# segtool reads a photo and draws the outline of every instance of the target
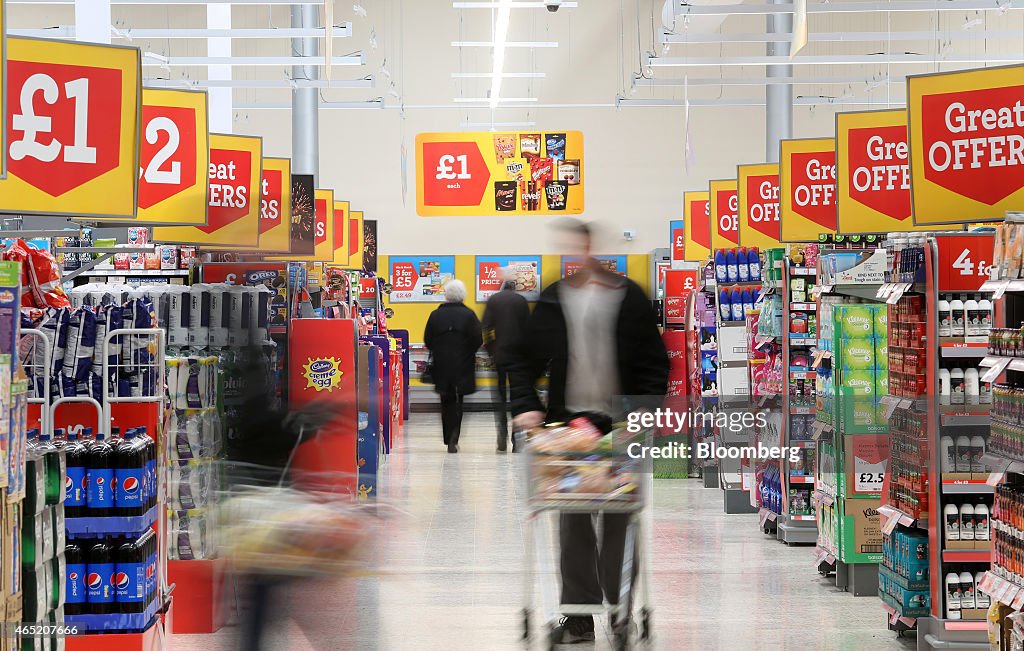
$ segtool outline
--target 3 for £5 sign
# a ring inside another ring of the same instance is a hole
[[[908,77],[908,114],[914,223],[919,225],[952,224],[1002,220],[1007,211],[1021,209],[1024,197],[1024,65]]]
[[[139,49],[37,39],[9,38],[6,86],[8,102],[6,131],[8,152],[8,176],[0,185],[0,211],[21,214],[60,214],[90,219],[135,218],[137,211],[138,154],[141,92],[141,61]]]
[[[782,242],[796,242],[817,241],[819,233],[836,233],[836,185],[835,140],[831,138],[820,139],[784,140],[780,142],[780,233]]]
[[[836,113],[837,232],[845,234],[915,230],[911,218],[910,173],[905,109]]]

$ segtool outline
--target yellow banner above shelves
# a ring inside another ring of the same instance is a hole
[[[211,134],[210,143],[208,210],[208,224],[203,226],[154,227],[154,241],[180,243],[250,249],[256,249],[259,243],[262,166],[262,139],[258,137]]]
[[[291,168],[289,159],[267,157],[262,159],[259,250],[270,253],[274,252],[283,253],[288,252],[290,244],[291,214]]]
[[[334,190],[316,189],[314,193],[314,252],[311,256],[295,255],[296,254],[267,257],[271,260],[290,261],[325,262],[331,263],[334,259],[335,227],[334,206]]]
[[[18,214],[64,215],[93,221],[114,218],[135,219],[137,212],[139,130],[141,106],[141,56],[138,48],[24,38],[9,38],[5,86],[15,105],[7,105],[7,178],[0,182],[0,211]]]
[[[352,269],[362,269],[363,265],[364,233],[364,215],[363,211],[350,211],[349,216],[349,258],[348,267]]]
[[[350,229],[349,225],[350,201],[334,201],[334,256],[332,262],[336,266],[347,267],[350,258],[349,247],[349,235]]]
[[[202,226],[208,223],[208,195],[209,135],[207,93],[199,91],[143,88],[142,92],[141,135],[139,153],[138,212],[133,222],[140,224],[165,225],[189,225]]]
[[[780,143],[780,229],[782,242],[816,242],[820,233],[836,233],[836,195],[835,138],[818,138],[818,139],[784,140]]]
[[[914,224],[928,226],[1002,220],[1006,212],[1020,210],[1024,202],[1024,110],[1021,99],[1024,88],[1024,65],[1015,65],[957,72],[912,76],[907,78],[908,114],[913,217]]]
[[[711,244],[711,230],[709,192],[703,191],[691,191],[683,193],[684,213],[684,230],[685,234],[684,257],[685,261],[693,261],[702,262],[710,258]]]
[[[909,150],[907,143],[907,115],[905,109],[836,113],[837,232],[844,234],[879,233],[918,230],[913,224],[911,213]]]
[[[711,244],[711,249],[732,248],[738,245],[739,230],[738,225],[738,205],[737,180],[712,180],[709,185],[710,199],[710,219],[712,227]]]
[[[489,216],[497,214],[524,215],[581,214],[584,208],[583,166],[584,156],[583,133],[578,131],[526,133],[420,133],[416,138],[417,213],[421,216]]]
[[[737,172],[739,219],[739,244],[745,247],[757,247],[761,249],[781,247],[781,238],[779,214],[779,166],[776,162],[770,164],[742,165],[737,166]]]

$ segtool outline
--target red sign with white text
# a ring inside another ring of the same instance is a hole
[[[694,269],[679,270],[677,269],[669,269],[665,271],[665,297],[683,297],[687,292],[696,290],[698,286],[698,270]]]
[[[142,110],[143,128],[143,140],[140,147],[140,166],[142,171],[139,183],[139,208],[149,208],[195,186],[197,182],[196,112],[193,108],[144,105]]]
[[[817,241],[819,233],[835,233],[837,225],[836,212],[836,168],[835,139],[783,140],[780,144],[780,229],[782,242]]]
[[[981,286],[989,277],[994,255],[994,235],[989,233],[980,234],[942,235],[935,237],[938,251],[939,291],[960,292],[968,292],[979,291]]]
[[[3,212],[23,214],[66,214],[81,218],[96,217],[135,219],[137,213],[139,120],[141,110],[140,61],[138,49],[35,39],[9,38],[6,83],[7,100],[6,139],[8,150],[7,179],[0,184],[0,202]]]
[[[958,224],[1002,219],[1008,210],[1019,210],[1024,200],[1024,104],[1024,66],[1017,65],[949,73],[908,77],[908,110],[914,218],[916,224]]]
[[[711,220],[714,230],[712,234],[712,249],[731,248],[739,244],[738,204],[737,183],[735,179],[726,181],[710,181],[711,205]]]
[[[261,195],[260,228],[261,236],[282,224],[283,217],[282,212],[282,197],[285,186],[283,170],[277,169],[270,169],[265,167],[262,172]]]
[[[685,240],[684,251],[685,259],[689,261],[702,261],[709,257],[712,244],[711,239],[710,202],[710,192],[684,192],[684,216]]]
[[[895,220],[903,220],[911,215],[908,152],[906,140],[906,129],[903,125],[871,128],[854,128],[849,131],[849,180],[850,194],[853,199]]]
[[[490,178],[490,171],[476,142],[469,141],[463,142],[428,142],[422,144],[422,155],[424,162],[428,161],[435,166],[424,172],[423,185],[423,201],[426,206],[476,206],[481,203]],[[432,174],[426,173],[435,169],[443,170]]]
[[[685,260],[685,239],[686,235],[685,226],[671,228],[670,232],[672,241],[670,259],[674,261],[678,261]]]
[[[477,290],[478,294],[486,292],[496,292],[500,290],[503,283],[501,268],[498,262],[478,262],[477,285]]]
[[[761,248],[768,248],[779,245],[781,234],[781,226],[779,218],[779,177],[777,164],[763,166],[748,166],[752,168],[759,167],[774,168],[771,172],[744,174],[745,166],[738,166],[739,179],[744,185],[740,207],[745,213],[741,216],[740,229],[740,242],[745,246],[757,246]],[[750,237],[744,236],[749,229]]]
[[[208,225],[197,227],[205,233],[211,233],[247,216],[251,211],[252,196],[249,181],[252,175],[253,156],[250,152],[236,149],[210,149],[209,179],[210,177]]]

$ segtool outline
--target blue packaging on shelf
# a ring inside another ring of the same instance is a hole
[[[122,517],[85,517],[65,518],[66,528],[70,538],[101,534],[139,534],[150,528],[156,519],[157,507],[152,507],[144,514],[140,516]]]

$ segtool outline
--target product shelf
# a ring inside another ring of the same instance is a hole
[[[980,461],[994,472],[999,473],[1007,472],[1019,474],[1024,474],[1024,460],[1020,460],[1005,456],[991,450],[987,450]]]
[[[942,561],[948,563],[989,563],[991,559],[991,549],[962,550],[952,549],[942,549]]]

